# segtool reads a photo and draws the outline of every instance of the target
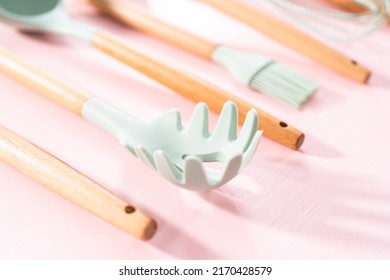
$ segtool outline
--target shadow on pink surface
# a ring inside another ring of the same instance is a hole
[[[320,158],[339,158],[343,157],[343,153],[330,145],[326,144],[326,142],[322,140],[316,138],[315,136],[311,135],[306,135],[305,144],[299,152],[303,154],[303,155],[307,155]]]
[[[157,235],[150,241],[150,245],[154,246],[160,250],[173,257],[179,259],[194,259],[198,260],[205,259],[222,259],[225,257],[223,255],[219,254],[206,244],[203,243],[201,237],[196,238],[195,236],[191,236],[183,231],[172,223],[165,220],[161,229],[160,227]],[[162,220],[157,217],[156,216],[157,220]]]
[[[379,121],[389,119],[383,106],[385,99],[374,99],[380,95],[386,95],[390,79],[385,56],[380,64],[371,53],[373,48],[386,55],[388,47],[379,40],[375,43],[353,44],[353,49],[365,54],[362,62],[372,65],[375,72],[368,86],[362,86],[330,72],[303,58],[292,56],[274,51],[276,56],[327,82],[310,103],[300,111],[295,112],[266,102],[264,108],[273,108],[286,116],[296,119],[308,134],[301,152],[290,151],[265,139],[260,144],[261,148],[250,165],[241,175],[219,190],[205,194],[185,193],[168,184],[121,152],[113,141],[88,124],[80,124],[65,113],[58,119],[69,130],[77,128],[85,139],[57,150],[66,159],[83,168],[81,157],[96,156],[100,146],[81,149],[80,145],[97,138],[104,149],[106,162],[99,163],[100,169],[89,167],[87,173],[112,185],[115,193],[132,201],[134,197],[152,211],[160,226],[157,236],[149,243],[139,243],[127,236],[114,242],[111,237],[121,235],[114,229],[108,228],[109,235],[90,238],[88,228],[79,217],[72,222],[81,230],[73,230],[73,238],[60,246],[55,239],[50,242],[43,235],[48,234],[47,225],[36,227],[35,236],[47,255],[53,245],[58,247],[54,255],[69,254],[66,247],[75,250],[74,257],[81,253],[88,257],[95,256],[76,250],[103,248],[95,254],[102,259],[109,254],[114,258],[119,256],[135,258],[134,247],[139,247],[137,252],[145,258],[147,249],[153,249],[149,257],[164,256],[186,259],[251,258],[286,258],[315,257],[366,258],[390,255],[390,193],[388,189],[389,177],[381,174],[386,172],[384,161],[387,145],[373,140],[379,139],[386,143],[386,135],[382,133],[387,124]],[[7,37],[8,29],[1,42],[17,53],[23,53],[45,69],[60,73],[67,80],[82,87],[137,117],[150,117],[176,106],[182,111],[184,120],[189,118],[195,104],[146,78],[113,59],[78,42],[61,36],[32,35],[11,37],[13,44]],[[19,113],[8,117],[5,121],[50,145],[55,152],[60,138],[47,139],[46,134],[57,127],[53,125],[37,133],[24,120],[16,121],[19,115],[34,116],[37,112],[28,110],[28,106],[35,106],[46,114],[57,114],[57,109],[35,100],[35,95],[13,85],[8,88],[16,92],[9,96],[4,92],[4,99],[8,98],[10,110],[25,97]],[[214,77],[222,74],[207,62],[124,27],[109,19],[103,18],[103,25],[114,30],[135,44],[150,44],[152,53],[161,52],[161,57],[170,55],[174,58]],[[367,157],[353,136],[361,137],[361,127],[373,131],[373,123],[379,126],[376,134],[366,133],[367,147],[378,156]],[[25,237],[20,233],[20,239],[12,242],[28,246],[34,238]],[[42,116],[36,120],[43,128],[51,118]],[[364,110],[369,108],[365,124],[358,118]],[[35,255],[41,250],[38,242],[28,253]],[[87,21],[101,21],[87,14]],[[335,128],[337,132],[330,139],[326,138]],[[95,221],[87,215],[85,219],[93,225]],[[120,189],[113,185],[134,186]],[[383,87],[383,92],[375,92],[376,87]],[[61,234],[48,223],[53,233]],[[137,174],[127,172],[133,166]],[[84,163],[93,165],[93,161],[85,159]],[[9,230],[10,241],[15,235]],[[384,117],[372,117],[381,112]],[[81,215],[76,208],[73,215]],[[317,126],[331,123],[326,128]],[[247,47],[241,42],[236,46]],[[378,102],[368,103],[369,98]],[[359,165],[359,160],[368,160]],[[23,210],[19,217],[25,217]],[[84,239],[89,245],[79,241]],[[211,121],[216,119],[213,113]]]
[[[29,31],[24,31],[15,29],[15,33],[16,31],[27,38],[25,39],[32,40],[36,43],[45,45],[45,44],[49,45],[66,49],[69,49],[72,45],[70,40],[65,36],[55,35],[57,34],[44,33]]]
[[[377,87],[381,87],[384,89],[388,89],[390,86],[390,75],[388,76],[386,76],[382,74],[375,73],[372,77],[369,82],[369,85],[373,85]]]
[[[298,162],[292,162],[287,160],[273,165],[265,174],[252,179],[257,186],[262,188],[261,193],[255,193],[230,183],[218,191],[203,195],[204,199],[210,203],[244,219],[248,219],[258,224],[294,235],[299,235],[305,238],[316,239],[331,244],[348,248],[374,248],[387,251],[390,247],[389,227],[390,219],[390,192],[375,190],[379,183],[367,180],[359,175],[347,177],[341,174],[333,173],[304,166]],[[281,178],[272,184],[264,183],[264,176]],[[363,187],[356,187],[363,185],[373,187],[369,193]],[[290,174],[289,178],[282,178],[277,174]],[[299,175],[293,175],[290,169],[295,169]],[[245,203],[256,199],[259,203]],[[307,170],[302,176],[302,168]]]

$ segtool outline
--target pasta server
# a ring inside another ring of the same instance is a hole
[[[0,0],[0,20],[14,26],[23,31],[38,32],[49,32],[70,35],[81,39],[107,54],[116,58],[131,67],[157,81],[187,98],[197,103],[205,101],[213,112],[220,112],[227,101],[233,101],[239,108],[238,120],[240,124],[244,123],[248,111],[254,108],[261,119],[259,129],[264,131],[264,136],[269,138],[287,147],[297,150],[303,144],[305,137],[304,133],[285,122],[273,116],[244,100],[180,70],[176,70],[129,47],[116,38],[96,28],[71,20],[65,11],[61,0]]]
[[[262,133],[258,129],[258,121],[256,111],[252,110],[248,112],[247,117],[238,137],[237,134],[237,113],[236,106],[231,102],[227,102],[223,109],[214,133],[209,133],[208,122],[208,109],[204,103],[198,104],[188,127],[182,127],[179,111],[175,110],[170,111],[157,119],[146,121],[136,120],[125,113],[94,97],[89,96],[81,91],[41,70],[27,63],[20,58],[9,52],[0,48],[0,70],[32,89],[72,111],[79,114],[117,137],[122,145],[126,147],[129,151],[173,184],[189,190],[204,191],[214,189],[226,183],[234,177],[248,164],[254,153]],[[204,162],[218,162],[224,165],[223,171],[204,167]]]

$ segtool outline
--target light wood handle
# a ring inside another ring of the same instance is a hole
[[[82,106],[89,97],[88,95],[66,83],[58,79],[46,72],[26,62],[21,58],[10,52],[4,49],[0,48],[0,72],[2,72],[13,78],[36,92],[48,98],[69,110],[81,115]]]
[[[350,0],[327,0],[337,5],[345,10],[354,12],[359,13],[365,12],[366,10],[363,6],[354,1]]]
[[[144,240],[150,239],[154,234],[157,227],[154,220],[146,216],[134,207],[125,202],[94,182],[84,176],[63,162],[24,139],[1,126],[0,127],[0,159],[24,174],[40,183],[68,200],[139,239]]]
[[[304,134],[298,130],[245,101],[210,84],[189,75],[173,69],[128,47],[114,38],[99,31],[93,39],[92,43],[95,47],[116,58],[142,73],[148,76],[189,99],[198,102],[203,102],[207,103],[211,110],[219,113],[226,101],[231,100],[237,104],[239,111],[239,123],[243,123],[247,112],[254,107],[259,115],[259,129],[264,130],[264,136],[290,148],[297,149],[302,145],[304,138]]]
[[[152,35],[191,52],[206,58],[211,59],[213,53],[218,44],[207,40],[199,36],[194,35],[184,31],[155,17],[145,9],[136,4],[132,4],[130,1],[116,0],[88,0],[102,11],[130,26]]]
[[[347,77],[359,82],[364,83],[369,79],[371,72],[365,67],[358,64],[355,60],[351,59],[311,37],[281,21],[266,14],[261,12],[253,7],[245,4],[239,0],[200,0],[203,2],[233,17],[234,18],[247,24],[264,34],[294,50],[322,64]]]

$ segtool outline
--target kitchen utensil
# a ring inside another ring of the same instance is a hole
[[[285,12],[285,15],[289,17],[292,21],[315,34],[321,35],[334,40],[355,40],[363,38],[385,26],[389,19],[389,2],[385,0],[360,0],[356,1],[346,0],[332,0],[322,3],[318,1],[279,0],[268,0]]]
[[[157,227],[156,222],[142,213],[137,209],[86,177],[65,163],[26,140],[5,128],[0,125],[0,160],[8,164],[27,176],[35,180],[51,190],[84,209],[115,226],[141,240],[148,240],[155,234]]]
[[[89,120],[112,134],[133,154],[172,183],[189,190],[204,191],[214,189],[226,183],[234,177],[248,164],[254,153],[262,133],[257,131],[258,125],[257,115],[255,109],[249,112],[239,136],[237,138],[237,113],[236,106],[231,102],[227,102],[223,109],[214,133],[210,134],[208,127],[208,109],[204,103],[198,104],[189,126],[185,128],[181,125],[180,115],[177,110],[173,110],[154,120],[142,121],[136,120],[125,113],[94,97],[91,97],[80,90],[29,64],[10,52],[0,48],[0,71],[6,74],[39,93]],[[202,162],[219,162],[224,164],[224,170],[205,169]]]
[[[271,58],[254,53],[240,51],[230,47],[210,41],[175,27],[155,17],[145,9],[129,1],[119,0],[88,0],[93,4],[106,13],[132,27],[136,28],[201,56],[225,67],[237,80],[253,89],[264,93],[270,96],[278,99],[294,107],[298,108],[310,99],[310,98],[319,87],[317,83],[302,75],[277,62]]]
[[[376,11],[378,7],[378,3],[380,5],[386,4],[386,0],[357,0],[359,1],[351,0],[328,0],[328,1],[337,5],[340,7],[344,8],[345,10],[350,11],[357,13],[363,13],[367,11],[370,11],[375,12],[375,9]]]
[[[240,124],[243,124],[247,112],[255,108],[261,120],[259,123],[259,129],[264,131],[265,136],[281,144],[293,149],[299,149],[303,142],[305,137],[303,133],[285,122],[280,120],[236,96],[229,93],[190,75],[186,74],[182,71],[173,69],[127,46],[117,39],[110,35],[91,27],[71,20],[65,12],[62,1],[58,0],[20,0],[16,1],[12,0],[0,0],[0,20],[12,25],[24,31],[43,32],[51,32],[70,35],[82,39],[95,47],[116,58],[137,70],[195,102],[207,102],[208,106],[215,112],[220,112],[226,101],[230,100],[237,104],[239,111],[238,119]]]
[[[201,2],[213,7],[250,26],[267,36],[312,59],[335,71],[344,76],[352,79],[358,82],[366,83],[370,76],[370,70],[360,64],[355,60],[349,58],[337,51],[329,47],[317,40],[287,24],[239,0],[200,0]]]

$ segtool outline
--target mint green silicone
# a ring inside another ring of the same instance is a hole
[[[171,110],[157,119],[146,121],[137,120],[119,110],[96,98],[91,98],[83,105],[82,116],[114,135],[133,155],[137,157],[172,183],[186,189],[198,191],[206,191],[218,188],[233,178],[248,164],[256,149],[262,133],[258,130],[258,122],[256,110],[249,111],[241,132],[237,137],[237,108],[233,102],[227,102],[224,106],[215,131],[211,135],[208,125],[208,107],[203,103],[198,104],[188,127],[182,126],[179,110]],[[223,164],[223,169],[204,168],[204,162],[218,162]]]
[[[8,24],[12,25],[21,30],[31,32],[50,32],[73,36],[86,41],[90,42],[97,29],[93,27],[76,22],[69,17],[64,9],[62,0],[0,0],[0,20]]]
[[[179,112],[175,109],[152,121],[139,121],[101,101],[95,98],[90,98],[83,106],[82,113],[85,118],[98,125],[118,138],[122,144],[134,155],[171,182],[181,187],[192,190],[203,191],[214,189],[224,184],[236,176],[248,163],[254,154],[261,135],[258,130],[258,122],[256,110],[249,111],[246,120],[239,136],[237,138],[237,107],[231,102],[226,103],[224,107],[215,132],[210,135],[208,127],[208,108],[203,102],[197,106],[190,124],[186,129],[182,126]],[[36,0],[32,1],[37,5],[34,9],[29,0],[19,0],[19,3],[0,0],[0,19],[24,31],[52,32],[70,35],[90,41],[96,31],[95,29],[72,21],[64,11],[62,1],[56,0]],[[222,170],[204,168],[204,162],[219,162],[223,164]]]
[[[271,58],[255,53],[239,51],[227,46],[221,45],[215,49],[212,57],[213,61],[219,64],[229,71],[235,79],[254,90],[261,92],[286,103],[293,107],[298,108],[307,102],[319,88],[318,84],[307,77],[279,63]]]

